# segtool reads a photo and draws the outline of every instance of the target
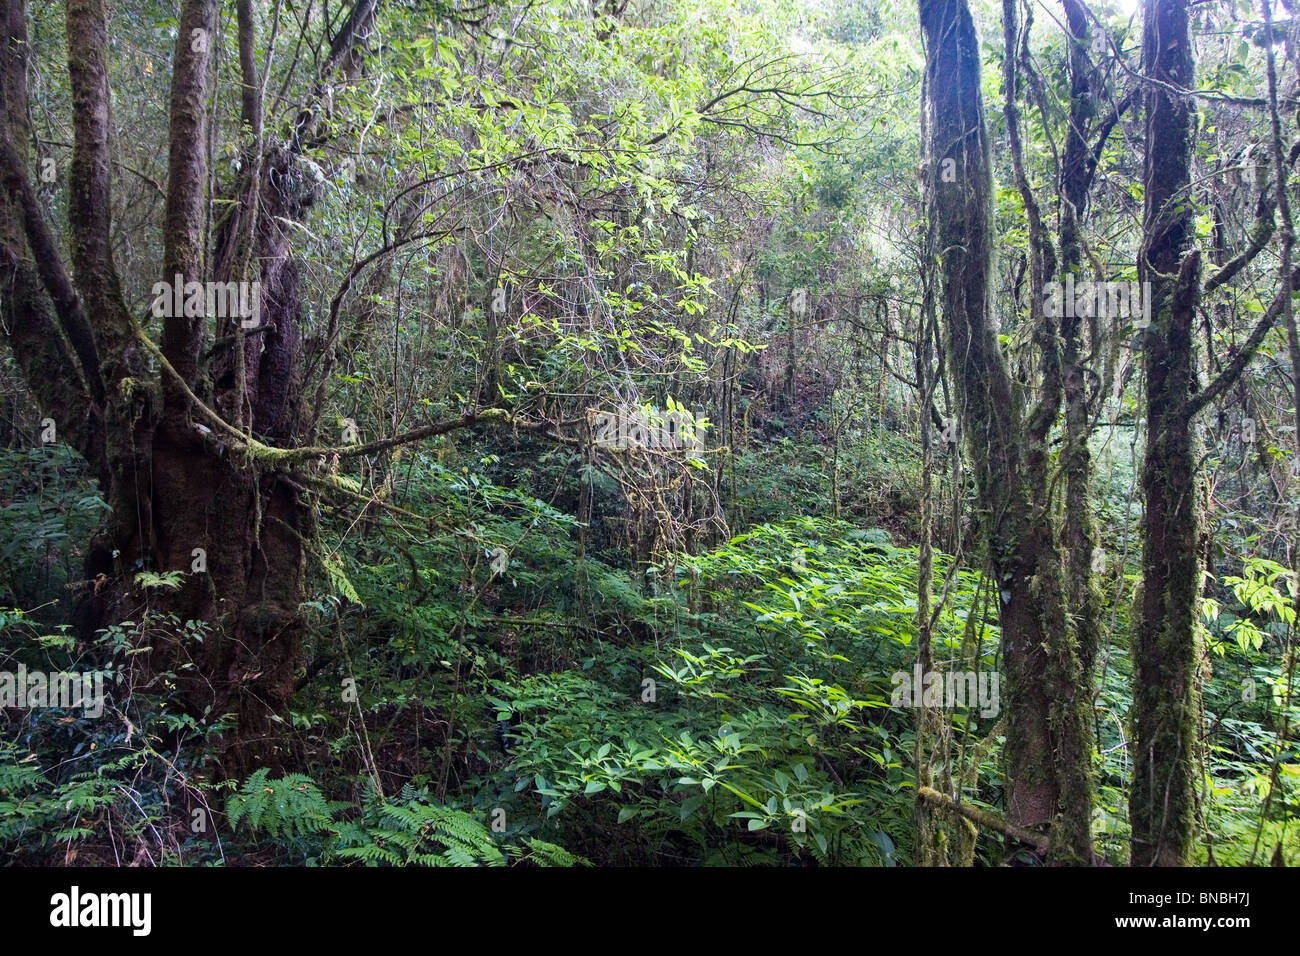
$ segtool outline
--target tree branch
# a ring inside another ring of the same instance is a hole
[[[135,371],[132,324],[112,255],[110,180],[110,100],[106,57],[107,37],[106,13],[103,0],[66,0],[66,26],[69,76],[73,106],[74,148],[70,177],[70,222],[73,268],[86,313],[97,316],[92,329],[106,386],[116,386]]]
[[[1023,829],[1007,822],[990,812],[981,809],[969,803],[954,801],[952,797],[922,785],[917,791],[918,797],[933,805],[949,811],[954,811],[965,817],[984,829],[993,831],[1031,846],[1045,854],[1050,846],[1047,836]]]
[[[206,105],[206,78],[209,46],[212,41],[216,7],[216,0],[183,0],[175,49],[169,120],[170,139],[164,233],[163,279],[171,283],[178,274],[182,283],[201,280],[207,140]],[[163,318],[163,350],[181,376],[191,381],[196,373],[203,335],[203,315],[187,317],[182,309]]]

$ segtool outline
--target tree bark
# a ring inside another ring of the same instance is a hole
[[[1199,583],[1196,451],[1189,402],[1197,386],[1193,332],[1194,311],[1200,289],[1200,257],[1195,248],[1191,195],[1192,101],[1151,84],[1146,93],[1145,199],[1142,247],[1138,258],[1139,279],[1149,283],[1152,321],[1143,338],[1143,357],[1146,376],[1147,432],[1143,479],[1144,494],[1142,611],[1134,646],[1135,686],[1134,780],[1130,797],[1131,865],[1186,865],[1190,859],[1195,811],[1194,750],[1196,745],[1195,620]],[[1147,76],[1162,83],[1194,88],[1194,66],[1187,0],[1145,0],[1143,56]]]
[[[979,44],[966,0],[920,0],[920,15],[926,46],[923,128],[927,209],[941,271],[941,302],[947,359],[983,511],[981,517],[1000,600],[1008,698],[1009,823],[1022,828],[1051,827],[1052,862],[1084,864],[1093,860],[1089,834],[1091,737],[1087,709],[1090,702],[1065,614],[1063,568],[1045,495],[1046,434],[1059,406],[1055,333],[1035,306],[1036,333],[1044,358],[1044,398],[1029,416],[1019,404],[990,313],[989,284],[992,267],[991,163],[980,80]]]
[[[149,669],[173,675],[185,707],[199,719],[234,714],[235,726],[224,742],[221,772],[237,777],[261,765],[280,765],[286,756],[276,717],[287,713],[303,628],[299,610],[312,517],[286,473],[303,457],[276,459],[272,449],[297,444],[301,342],[297,273],[285,224],[301,217],[313,198],[295,167],[300,134],[319,136],[315,103],[303,112],[291,143],[257,150],[259,174],[246,177],[218,234],[210,270],[205,267],[203,228],[207,197],[208,63],[216,26],[216,0],[183,0],[174,57],[161,278],[165,281],[249,281],[248,259],[261,263],[260,326],[244,336],[237,315],[218,318],[210,332],[202,316],[165,315],[161,350],[146,339],[127,309],[112,254],[106,12],[103,0],[67,0],[68,69],[73,102],[74,150],[68,177],[71,276],[32,187],[25,75],[27,55],[23,0],[0,0],[6,42],[0,56],[4,109],[0,111],[0,276],[15,317],[8,336],[42,411],[55,417],[60,439],[73,441],[95,470],[112,514],[87,551],[85,576],[96,583],[74,615],[84,634],[137,615],[143,601],[133,579],[138,570],[185,571],[179,592],[149,597],[151,608],[211,625],[201,643],[183,633],[150,634]],[[318,95],[332,71],[357,69],[357,48],[372,28],[379,0],[359,0],[330,48]],[[243,118],[256,127],[262,114],[252,52],[252,5],[240,3]],[[160,380],[148,357],[167,369]]]
[[[1077,315],[1066,315],[1061,324],[1065,412],[1065,441],[1061,456],[1066,482],[1063,536],[1067,558],[1067,587],[1084,679],[1091,684],[1093,663],[1100,643],[1100,603],[1092,581],[1093,555],[1098,542],[1090,501],[1091,470],[1091,410],[1086,388],[1087,374],[1083,353],[1083,323]],[[1090,29],[1081,0],[1063,0],[1069,49],[1070,104],[1061,173],[1060,266],[1063,275],[1070,272],[1081,273],[1083,262],[1081,226],[1095,169],[1087,137],[1096,93],[1092,88],[1092,69],[1088,57]],[[1096,317],[1090,320],[1093,346],[1099,341]]]

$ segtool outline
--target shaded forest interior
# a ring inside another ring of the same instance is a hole
[[[1290,0],[180,0],[0,0],[0,851],[6,861],[41,865],[1256,866],[1300,864],[1300,705],[1294,693],[1300,582],[1300,359],[1292,202],[1300,152],[1300,1]]]

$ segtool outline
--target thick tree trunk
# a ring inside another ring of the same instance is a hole
[[[111,497],[119,519],[117,532],[99,542],[89,558],[92,573],[127,572],[116,587],[102,589],[86,622],[97,628],[121,619],[133,607],[130,573],[135,566],[188,572],[180,592],[152,599],[181,620],[205,620],[212,628],[201,643],[178,634],[152,639],[151,668],[174,672],[186,707],[197,716],[236,715],[236,727],[226,742],[222,771],[237,776],[261,764],[280,764],[283,754],[273,737],[273,716],[286,713],[303,626],[297,609],[302,597],[303,553],[299,536],[307,526],[292,489],[275,474],[259,474],[255,462],[224,453],[222,446],[195,427],[191,397],[200,380],[200,354],[205,335],[203,316],[168,315],[164,321],[163,353],[178,376],[162,376],[161,406],[137,428],[131,444],[109,450],[130,463],[131,475],[149,478]],[[175,55],[170,122],[169,178],[164,234],[163,280],[203,281],[202,230],[206,183],[206,80],[216,0],[184,0]],[[238,316],[217,319],[217,334],[245,346],[250,372],[241,390],[238,382],[217,383],[216,399],[228,422],[249,421],[237,404],[244,401],[256,411],[250,425],[260,434],[283,435],[284,405],[293,394],[295,361],[281,352],[296,352],[297,283],[281,226],[270,218],[291,212],[277,189],[271,199],[256,204],[241,196],[240,209],[264,205],[262,329],[241,343]],[[217,280],[246,280],[227,259],[218,263]],[[81,210],[94,219],[107,207],[106,185],[103,200]],[[94,50],[94,41],[83,37],[78,49]],[[249,182],[250,192],[263,184]]]
[[[1100,602],[1092,582],[1093,560],[1097,539],[1090,501],[1091,467],[1091,411],[1087,393],[1083,346],[1083,321],[1076,315],[1063,316],[1061,326],[1065,411],[1065,442],[1061,457],[1066,483],[1063,536],[1067,555],[1067,591],[1073,616],[1084,680],[1091,686],[1093,664],[1100,641]],[[1083,262],[1081,227],[1095,168],[1087,138],[1094,99],[1088,55],[1090,29],[1081,0],[1063,0],[1069,44],[1068,67],[1071,90],[1061,181],[1060,261],[1061,273],[1081,273]],[[1092,343],[1100,342],[1096,318],[1090,319]]]
[[[71,277],[32,187],[31,138],[27,125],[24,0],[0,0],[5,42],[0,54],[0,246],[9,339],[43,412],[55,418],[59,439],[72,442],[95,469],[112,513],[86,553],[86,577],[94,583],[74,618],[86,632],[136,616],[144,601],[133,580],[138,569],[184,571],[184,586],[175,594],[150,594],[150,607],[210,625],[204,640],[150,632],[149,668],[173,673],[188,710],[204,719],[233,713],[236,725],[226,741],[222,772],[236,776],[285,757],[273,718],[287,713],[303,628],[299,613],[311,516],[277,463],[256,460],[196,410],[207,401],[246,434],[283,447],[294,444],[301,389],[298,281],[285,222],[300,218],[311,199],[295,169],[294,146],[267,148],[257,174],[243,182],[208,269],[204,265],[203,222],[207,201],[208,60],[216,24],[216,0],[183,0],[174,61],[162,280],[250,281],[248,261],[260,262],[260,326],[242,336],[238,316],[218,319],[212,349],[204,316],[166,315],[159,358],[167,371],[159,379],[144,354],[155,349],[141,334],[123,299],[110,241],[110,102],[106,64],[107,24],[103,0],[67,0],[66,21],[74,131],[73,161],[64,178],[70,195]],[[376,0],[360,0],[330,50],[329,69],[355,66],[353,50],[372,26]],[[251,45],[251,5],[241,3],[241,53]],[[313,131],[317,114],[309,108],[299,120],[298,135]],[[244,109],[261,116],[246,75]],[[253,58],[240,55],[247,73]]]
[[[989,283],[992,267],[991,166],[980,79],[979,44],[966,0],[920,0],[920,12],[927,53],[924,100],[925,184],[933,250],[941,265],[941,305],[947,359],[980,496],[990,560],[1000,598],[1008,697],[1009,822],[1024,829],[1052,825],[1052,860],[1066,864],[1092,861],[1089,829],[1091,737],[1087,709],[1090,702],[1065,614],[1063,568],[1046,499],[1046,432],[1059,404],[1059,384],[1053,389],[1052,328],[1035,329],[1043,349],[1047,397],[1028,417],[1017,399],[990,312]]]
[[[1142,612],[1133,649],[1135,672],[1134,780],[1130,800],[1132,866],[1188,864],[1192,847],[1196,795],[1194,783],[1197,707],[1194,679],[1197,656],[1194,625],[1199,585],[1196,449],[1188,402],[1197,387],[1193,334],[1194,311],[1200,287],[1200,258],[1194,248],[1193,211],[1190,192],[1192,153],[1192,101],[1153,85],[1146,92],[1145,202],[1143,243],[1138,262],[1140,280],[1150,283],[1152,321],[1143,339],[1147,408],[1147,432],[1143,480],[1146,508],[1143,530]],[[1181,88],[1194,88],[1194,67],[1187,0],[1147,0],[1144,9],[1143,58],[1148,77]]]

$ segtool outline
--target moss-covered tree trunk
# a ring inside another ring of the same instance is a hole
[[[1196,450],[1189,401],[1197,386],[1193,333],[1194,310],[1199,292],[1200,258],[1195,249],[1191,181],[1193,119],[1191,98],[1171,94],[1166,86],[1150,85],[1146,92],[1145,209],[1138,278],[1150,284],[1152,320],[1143,340],[1147,409],[1147,430],[1143,482],[1146,506],[1143,528],[1143,583],[1141,616],[1133,649],[1135,673],[1134,779],[1130,797],[1131,863],[1135,866],[1188,864],[1192,846],[1195,792],[1193,772],[1197,712],[1194,678],[1196,655],[1194,622],[1199,586]],[[1194,88],[1194,66],[1187,0],[1147,0],[1144,7],[1143,56],[1146,74],[1163,85]]]
[[[1067,558],[1067,587],[1084,679],[1091,685],[1094,661],[1100,642],[1100,602],[1092,581],[1097,536],[1090,501],[1092,466],[1089,444],[1093,408],[1087,392],[1088,369],[1085,364],[1085,331],[1095,351],[1101,338],[1098,318],[1081,319],[1072,308],[1061,324],[1065,422],[1065,441],[1061,456],[1066,484],[1063,536]],[[1093,150],[1088,141],[1098,92],[1093,86],[1094,68],[1089,59],[1091,29],[1080,0],[1063,0],[1069,46],[1067,67],[1070,83],[1070,99],[1061,174],[1060,265],[1062,276],[1074,271],[1082,282],[1083,254],[1081,228],[1096,167]],[[1101,122],[1100,141],[1104,141],[1114,123],[1109,119]]]
[[[67,0],[66,25],[74,146],[71,167],[58,175],[69,191],[70,269],[34,190],[32,139],[27,124],[25,0],[0,0],[4,34],[0,128],[0,229],[10,322],[9,339],[44,414],[54,417],[60,438],[73,443],[95,470],[112,513],[86,553],[87,596],[76,616],[86,631],[136,617],[145,599],[133,582],[137,570],[185,572],[181,590],[149,595],[150,607],[211,625],[203,641],[179,633],[148,634],[148,668],[172,673],[188,710],[202,718],[234,714],[236,727],[226,740],[222,771],[237,775],[284,758],[279,717],[287,713],[302,635],[301,602],[310,515],[284,468],[251,458],[232,437],[256,435],[264,445],[295,445],[301,393],[298,277],[290,248],[289,223],[301,218],[306,202],[294,165],[299,143],[317,125],[312,110],[303,111],[289,144],[263,143],[253,56],[241,56],[243,120],[255,131],[253,172],[239,185],[210,256],[204,256],[211,59],[217,0],[182,0],[174,55],[168,137],[169,155],[159,277],[164,281],[261,282],[256,325],[245,330],[242,315],[165,315],[160,350],[143,337],[125,302],[111,244],[111,161],[106,9],[103,0]],[[353,50],[372,24],[377,0],[358,0],[330,47],[326,70],[355,68]],[[252,48],[252,4],[239,4],[241,53]],[[228,429],[214,428],[211,409],[219,411]]]
[[[1044,357],[1045,399],[1028,414],[1018,402],[989,306],[993,235],[991,163],[980,78],[980,47],[966,0],[920,0],[920,15],[927,50],[923,117],[925,188],[932,246],[940,265],[940,303],[947,361],[980,496],[981,512],[999,603],[1005,653],[1008,710],[1009,822],[1022,829],[1050,827],[1053,862],[1084,863],[1093,860],[1089,830],[1091,741],[1088,688],[1084,684],[1065,609],[1064,566],[1055,538],[1046,489],[1046,435],[1059,404],[1059,363],[1054,357],[1055,330],[1047,323],[1035,329]]]

